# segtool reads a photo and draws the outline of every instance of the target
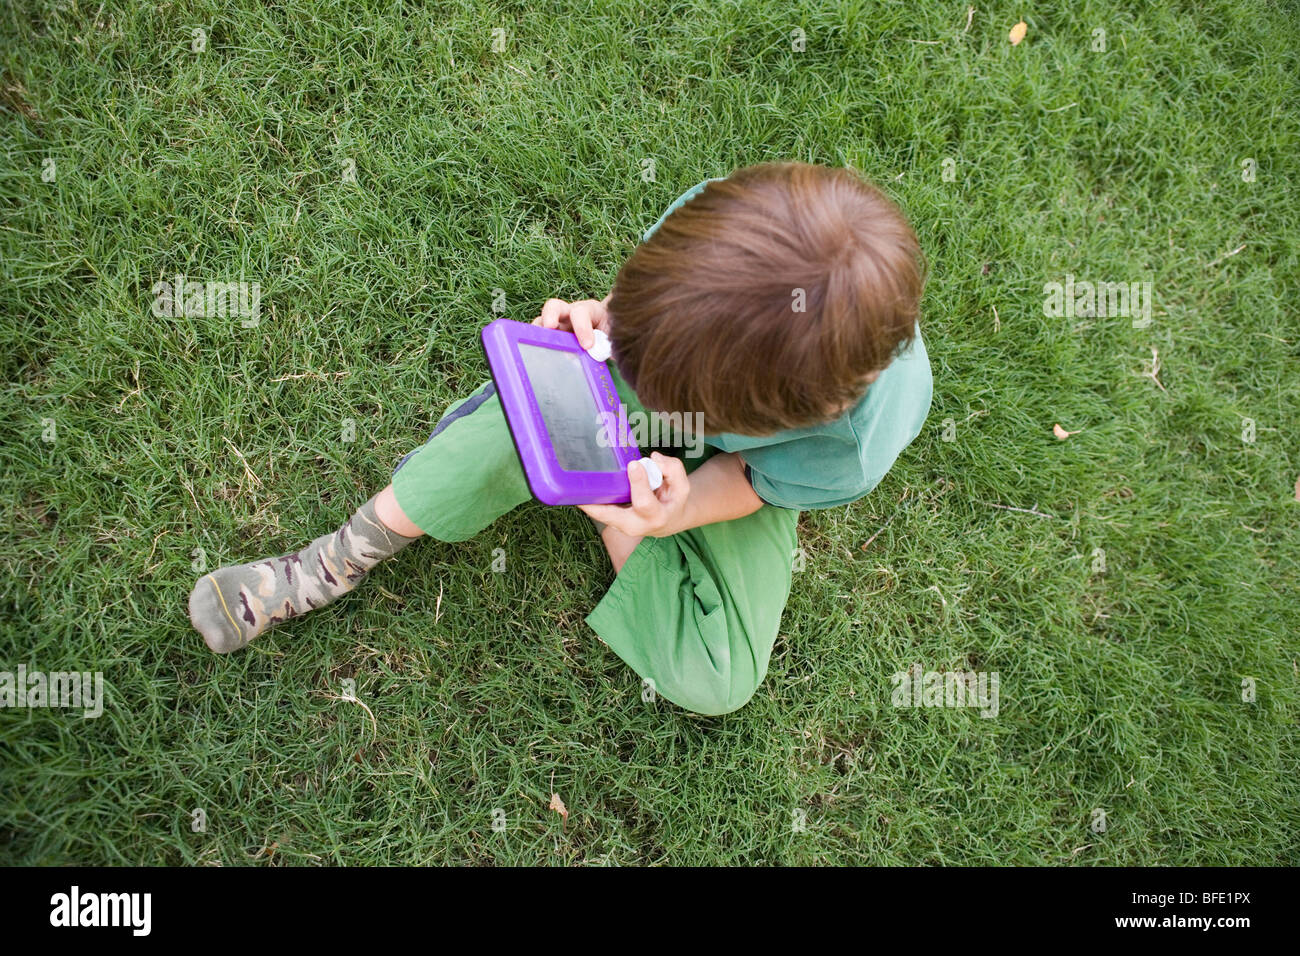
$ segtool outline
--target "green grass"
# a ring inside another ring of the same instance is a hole
[[[966,32],[967,3],[444,3],[53,3],[16,2],[0,12],[0,369],[0,669],[103,671],[111,699],[98,721],[55,710],[0,710],[0,861],[33,863],[916,864],[1297,864],[1299,474],[1300,26],[1277,6],[1260,2],[1077,3],[1065,12],[980,4]],[[742,165],[778,158],[853,165],[891,191],[914,220],[932,265],[923,320],[936,378],[935,406],[923,434],[867,499],[800,519],[804,552],[766,682],[741,712],[709,720],[641,700],[639,680],[582,623],[613,574],[583,515],[529,504],[463,545],[422,542],[345,600],[223,659],[206,651],[185,617],[196,547],[215,565],[287,551],[338,525],[485,370],[475,337],[501,288],[511,317],[531,320],[544,298],[602,295],[639,234],[687,186]],[[1068,274],[1097,281],[1154,280],[1156,316],[1145,330],[1122,318],[1045,318],[1042,285]],[[1001,713],[891,707],[889,675],[912,666],[998,671]],[[152,316],[152,282],[174,275],[262,283],[262,323]],[[1029,38],[1013,49],[1006,32],[1024,14]],[[339,698],[348,677],[372,713]],[[546,807],[553,790],[568,804],[567,824]],[[207,832],[191,831],[191,809],[207,811]]]

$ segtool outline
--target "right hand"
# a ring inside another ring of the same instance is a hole
[[[547,328],[574,332],[583,348],[590,348],[594,343],[593,330],[598,329],[610,334],[610,316],[607,308],[609,300],[608,296],[603,300],[582,300],[571,303],[555,298],[549,299],[544,303],[540,315],[531,323]]]
[[[661,469],[664,482],[655,490],[651,490],[644,466],[637,462],[627,468],[632,502],[626,505],[582,504],[576,506],[595,520],[612,527],[630,537],[668,537],[698,525],[700,521],[693,517],[689,504],[691,484],[681,459],[654,451],[650,457]]]

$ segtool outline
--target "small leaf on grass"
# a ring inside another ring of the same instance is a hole
[[[1022,20],[1011,29],[1009,36],[1009,42],[1014,46],[1019,44],[1024,38],[1027,32],[1027,24]]]
[[[1053,425],[1053,433],[1057,439],[1063,441],[1072,435],[1080,433],[1081,430],[1072,432],[1066,431],[1059,423]]]
[[[1296,481],[1295,490],[1295,499],[1300,502],[1300,476],[1298,476]]]
[[[558,794],[553,793],[550,800],[549,809],[557,812],[562,816],[563,820],[567,821],[568,811],[564,803]]]

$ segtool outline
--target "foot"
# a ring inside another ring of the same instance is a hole
[[[212,651],[225,654],[240,649],[270,627],[326,605],[352,590],[364,575],[378,563],[417,539],[397,534],[377,520],[373,497],[339,531],[320,537],[299,552],[245,564],[225,567],[200,578],[188,598],[190,621]]]
[[[190,595],[188,605],[191,622],[212,651],[225,654],[240,649],[270,627],[332,602],[353,588],[366,570],[339,557],[314,543],[303,551],[277,558],[222,568],[200,578]]]

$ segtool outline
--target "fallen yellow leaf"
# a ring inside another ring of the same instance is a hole
[[[1074,434],[1078,434],[1079,431],[1070,432],[1065,430],[1059,423],[1053,425],[1053,433],[1057,439],[1063,441]]]
[[[567,822],[568,811],[564,803],[558,794],[553,793],[550,800],[549,809],[560,813],[563,819]]]
[[[1022,20],[1010,29],[1009,38],[1010,43],[1014,46],[1019,44],[1024,38],[1027,32],[1027,24]]]

